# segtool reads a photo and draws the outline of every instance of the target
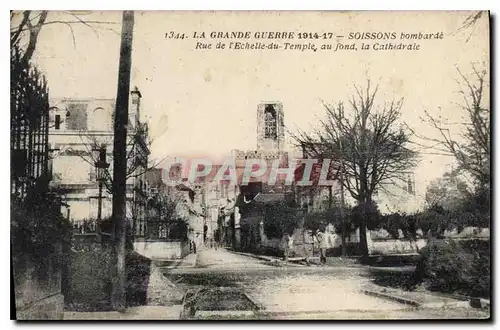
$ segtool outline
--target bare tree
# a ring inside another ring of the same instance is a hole
[[[147,172],[157,167],[161,162],[161,160],[150,160],[149,156],[152,140],[148,138],[147,133],[144,129],[139,128],[129,135],[126,147],[127,151],[126,158],[127,164],[126,175],[126,179],[139,177],[143,175]],[[85,131],[80,131],[80,137],[85,149],[77,152],[81,159],[94,167],[99,158],[99,150],[103,149],[107,150],[107,155],[111,156],[113,151],[106,147],[111,144],[111,137],[105,137],[92,134]],[[104,169],[104,184],[109,194],[112,194],[112,168]],[[112,161],[110,156],[108,162]]]
[[[84,25],[91,29],[98,36],[97,28],[104,28],[118,34],[119,33],[104,26],[111,24],[118,24],[118,22],[112,22],[89,20],[84,17],[86,13],[70,11],[55,12],[63,19],[51,19],[48,10],[38,11],[33,11],[27,10],[25,11],[11,11],[10,16],[11,27],[10,28],[10,37],[11,47],[17,46],[23,53],[23,60],[28,61],[32,58],[37,45],[40,33],[45,26],[55,24],[61,24],[68,27],[73,39],[73,45],[76,45],[75,36],[73,26],[76,24]]]
[[[408,171],[412,169],[417,163],[417,154],[408,148],[410,133],[402,126],[398,125],[403,104],[402,100],[386,102],[377,110],[375,104],[378,88],[372,89],[369,79],[364,90],[354,85],[354,92],[346,106],[342,101],[332,105],[324,103],[326,111],[326,120],[320,121],[320,128],[311,134],[300,131],[292,136],[297,144],[308,149],[308,154],[313,155],[320,159],[333,159],[336,163],[337,178],[342,174],[343,179],[339,181],[356,201],[360,209],[369,211],[373,209],[373,203],[372,196],[377,189],[384,189],[385,184],[393,184],[400,179],[404,180]],[[365,258],[368,254],[366,235],[366,226],[367,220],[362,215],[359,220],[361,250]]]
[[[474,66],[473,71],[473,79],[466,77],[461,71],[457,70],[460,76],[460,94],[463,98],[462,102],[456,105],[464,114],[462,121],[457,123],[433,116],[427,110],[422,120],[429,124],[438,134],[437,138],[420,135],[415,132],[416,136],[422,140],[432,143],[432,148],[445,155],[454,156],[458,164],[458,170],[469,174],[473,179],[477,187],[489,190],[490,184],[490,163],[491,145],[490,136],[491,132],[490,121],[490,109],[488,100],[489,92],[489,83],[487,70],[477,70]],[[453,133],[460,129],[461,133]]]
[[[470,32],[469,36],[467,37],[466,42],[467,43],[470,39],[481,18],[487,15],[487,11],[478,11],[470,14],[465,18],[462,24],[456,32],[461,32],[467,30],[471,31]]]

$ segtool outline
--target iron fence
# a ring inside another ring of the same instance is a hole
[[[47,83],[44,76],[38,70],[27,61],[23,60],[20,51],[15,47],[11,47],[11,120],[10,124],[11,138],[11,193],[20,198],[26,196],[27,189],[35,184],[48,186],[49,175],[48,171],[49,145],[48,140],[49,118],[49,100]],[[44,177],[48,180],[39,180]]]

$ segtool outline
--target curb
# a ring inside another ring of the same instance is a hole
[[[299,264],[298,261],[300,260],[289,260],[287,264],[284,260],[283,260],[276,258],[259,255],[248,253],[243,252],[231,251],[231,252],[244,256],[250,257],[268,262],[270,263],[274,266],[286,266],[286,265],[294,267],[305,267],[305,265]]]
[[[403,304],[410,305],[417,308],[422,307],[422,304],[416,301],[410,299],[399,297],[384,293],[368,290],[362,290],[363,293],[370,296],[381,298],[388,300],[395,301]]]
[[[453,294],[437,292],[430,292],[429,294],[436,296],[440,296],[450,298],[461,301],[465,302],[465,301],[469,303],[472,308],[476,308],[481,309],[489,308],[491,307],[491,303],[489,299],[482,298],[476,297],[464,296],[466,295]]]
[[[303,315],[314,314],[320,314],[343,313],[379,313],[382,311],[378,309],[328,309],[324,310],[314,310],[292,311],[275,311],[269,310],[257,311],[256,314],[257,317],[266,317],[293,316],[299,314]],[[397,309],[393,309],[390,311],[403,311],[407,309],[403,307]],[[350,320],[357,320],[355,319],[347,319]]]
[[[444,302],[437,302],[421,303],[414,300],[376,291],[366,290],[362,290],[364,294],[371,296],[393,301],[404,304],[412,306],[418,308],[472,308],[486,308],[482,306],[490,303],[478,300],[477,301],[476,305],[481,307],[474,307],[473,300],[471,299],[461,300],[455,299],[456,301],[448,303]]]
[[[233,253],[240,255],[254,258],[274,263],[278,263],[282,262],[282,260],[270,257],[259,255],[249,253],[234,251],[230,251]]]
[[[198,294],[205,289],[188,289],[184,295],[182,299],[181,308],[180,319],[195,319],[198,317],[209,317],[232,316],[253,316],[262,311],[266,309],[261,303],[257,302],[254,298],[249,296],[244,290],[234,289],[229,289],[228,292],[236,292],[240,294],[252,304],[256,308],[253,310],[210,310],[212,309],[204,310],[197,310],[193,305],[188,309],[187,302],[191,299],[195,299]]]

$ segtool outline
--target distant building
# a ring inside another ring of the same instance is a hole
[[[51,168],[53,180],[51,184],[64,192],[65,200],[70,208],[69,217],[76,225],[87,219],[96,219],[98,214],[99,198],[99,175],[104,173],[104,188],[102,194],[102,219],[111,216],[112,208],[111,186],[113,163],[113,136],[115,99],[81,99],[65,98],[51,100],[49,142],[53,157]],[[140,121],[140,109],[141,93],[136,87],[131,93],[129,108],[129,113],[127,153],[128,164],[127,173],[127,217],[134,222],[134,234],[140,236],[145,234],[145,222],[148,186],[145,175],[148,165],[148,157],[150,152],[148,148],[148,126]],[[95,166],[98,159],[104,159],[109,165],[108,171],[101,171]]]
[[[202,180],[203,193],[204,197],[203,205],[206,212],[205,221],[206,231],[205,236],[207,241],[212,242],[218,241],[223,242],[226,240],[227,230],[230,226],[230,217],[234,212],[234,207],[239,190],[237,185],[233,182],[220,180],[222,181],[215,180],[215,176],[219,171],[222,165],[214,165],[211,174]]]
[[[289,167],[289,152],[284,150],[285,146],[285,131],[283,106],[281,102],[262,102],[257,107],[257,148],[253,150],[233,150],[232,155],[235,160],[237,178],[239,183],[239,192],[236,204],[237,206],[243,203],[261,206],[267,203],[273,203],[277,201],[285,201],[291,192],[291,187],[286,185],[286,174],[278,174],[273,179],[272,167],[277,165],[281,169]],[[234,223],[233,240],[233,245],[238,249],[245,249],[259,242],[262,219],[259,211],[241,214],[240,223]],[[267,166],[266,174],[256,178],[251,178],[248,184],[243,182],[243,174],[249,160],[257,160]]]
[[[408,172],[403,175],[400,179],[396,179],[392,182],[383,186],[376,191],[373,198],[376,202],[382,214],[397,212],[412,213],[423,210],[425,201],[425,192],[418,191],[416,186],[414,173]]]
[[[258,160],[267,166],[267,172],[258,178],[251,178],[250,181],[255,183],[260,182],[262,189],[261,193],[276,193],[284,191],[284,183],[285,175],[278,175],[275,180],[275,184],[268,184],[272,166],[276,161],[279,165],[279,168],[286,168],[289,164],[289,152],[284,150],[285,145],[284,130],[285,132],[283,106],[281,102],[263,102],[257,106],[257,148],[254,150],[232,150],[231,155],[235,160],[237,180],[241,183],[244,170],[248,160]]]
[[[322,166],[318,158],[315,154],[310,152],[311,149],[303,145],[301,159],[316,159],[319,163],[314,164],[309,178],[314,184],[307,186],[298,185],[297,182],[303,179],[305,163],[298,165],[296,172],[296,179],[294,183],[294,197],[297,203],[300,207],[308,212],[323,211],[331,207],[335,201],[339,201],[341,198],[340,194],[341,190],[340,183],[337,178],[337,168],[334,160],[330,160],[329,172],[326,179],[335,181],[333,185],[329,186],[319,184],[319,178],[321,174]],[[312,150],[321,150],[321,144],[315,144]]]
[[[195,182],[189,182],[188,178],[184,177],[181,184],[176,186],[174,190],[186,192],[183,199],[184,205],[180,207],[185,209],[185,214],[189,217],[190,239],[196,242],[198,249],[207,246],[210,242],[221,241],[225,240],[226,230],[230,225],[229,218],[233,211],[238,191],[238,187],[233,182],[216,180],[215,177],[222,165],[212,165],[212,170],[207,176],[196,178]],[[178,168],[172,167],[170,177],[174,179],[173,171],[178,173],[183,171]]]
[[[185,179],[184,182],[175,187],[177,199],[176,214],[180,217],[187,219],[188,225],[188,240],[195,243],[197,250],[203,248],[204,244],[204,238],[205,212],[202,202],[203,199],[201,186],[198,185],[194,186],[190,185]]]

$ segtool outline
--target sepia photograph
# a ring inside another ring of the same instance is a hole
[[[12,319],[26,321],[51,320],[105,321],[130,320],[491,320],[491,130],[490,121],[491,17],[489,11],[189,11],[12,10],[10,14],[10,242]]]

